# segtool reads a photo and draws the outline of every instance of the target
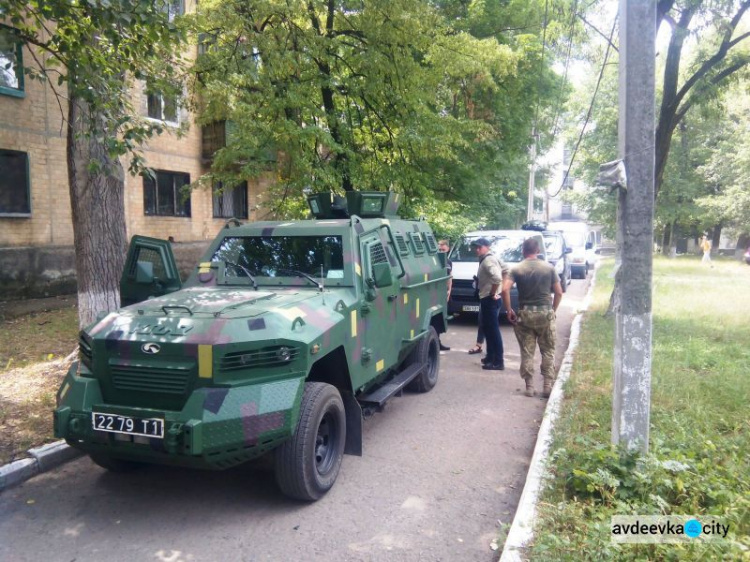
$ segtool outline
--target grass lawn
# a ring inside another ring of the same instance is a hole
[[[551,450],[551,478],[541,497],[534,545],[527,551],[531,560],[750,560],[750,319],[750,267],[736,261],[714,260],[712,268],[691,257],[654,260],[653,345],[650,454],[643,458],[621,455],[610,447],[614,318],[603,318],[612,287],[611,260],[599,270],[592,308],[586,314],[573,370],[565,389],[566,397]],[[678,514],[719,517],[732,525],[728,539],[721,542],[659,545],[617,545],[610,543],[610,519],[612,515],[638,515]]]

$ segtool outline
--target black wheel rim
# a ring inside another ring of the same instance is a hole
[[[340,430],[337,417],[331,411],[327,411],[322,418],[318,428],[315,444],[315,463],[316,469],[319,475],[325,475],[331,471],[335,464],[336,460]]]

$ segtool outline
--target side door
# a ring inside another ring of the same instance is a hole
[[[121,306],[131,305],[155,296],[159,296],[179,290],[182,285],[170,242],[164,240],[135,235],[131,240],[120,284]]]
[[[400,286],[398,278],[400,271],[387,238],[378,231],[372,231],[360,236],[360,254],[362,258],[363,302],[360,309],[364,324],[362,358],[362,363],[370,377],[380,375],[396,363],[404,334],[403,325],[408,324],[402,319],[400,323],[398,314]]]

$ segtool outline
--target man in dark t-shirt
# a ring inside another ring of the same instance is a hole
[[[542,357],[541,372],[543,379],[543,397],[548,398],[555,380],[554,357],[556,335],[555,314],[562,297],[562,290],[558,276],[552,266],[544,260],[538,259],[539,245],[537,239],[529,238],[523,242],[524,260],[510,271],[509,277],[503,281],[502,293],[508,319],[513,323],[515,333],[519,343],[521,354],[521,364],[520,373],[526,384],[526,395],[532,397],[535,393],[532,379],[535,348],[538,343]],[[511,308],[510,289],[515,281],[519,297],[519,309],[518,313]],[[551,300],[550,294],[554,295]]]

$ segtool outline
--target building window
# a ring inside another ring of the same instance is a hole
[[[23,63],[22,52],[22,44],[17,38],[13,29],[6,26],[0,25],[0,94],[9,95],[19,97],[24,97]]]
[[[191,217],[191,206],[189,193],[182,189],[190,183],[190,175],[185,173],[162,171],[154,171],[155,179],[144,175],[144,211],[145,215]]]
[[[148,107],[147,114],[149,118],[155,119],[166,122],[176,124],[178,123],[178,106],[176,97],[153,93],[147,94],[147,103]]]
[[[228,189],[221,192],[222,186],[221,182],[217,182],[214,187],[213,204],[213,218],[231,218],[248,219],[247,187],[247,183],[243,182],[232,189]]]
[[[27,153],[0,149],[0,216],[30,216],[31,211],[29,183],[29,162]]]
[[[168,21],[173,22],[176,16],[180,16],[184,14],[184,4],[183,0],[157,0],[159,6],[162,11],[168,15]]]
[[[0,216],[11,217],[28,217],[31,213],[31,202],[29,184],[29,162],[27,153],[0,149]]]

